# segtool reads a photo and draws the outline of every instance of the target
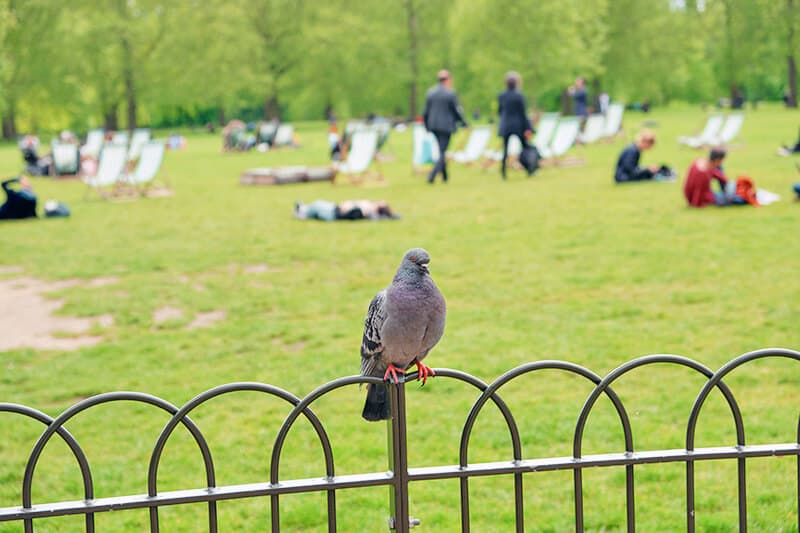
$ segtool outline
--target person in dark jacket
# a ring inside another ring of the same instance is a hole
[[[6,202],[0,206],[0,220],[5,219],[20,219],[36,217],[36,210],[37,200],[36,196],[33,192],[28,177],[7,179],[2,183],[2,187],[6,194],[7,198]],[[11,184],[19,183],[20,187],[19,190],[12,189]]]
[[[642,130],[637,136],[635,142],[624,149],[619,156],[615,172],[615,182],[620,183],[635,181],[652,180],[660,170],[659,166],[639,167],[640,152],[648,150],[655,144],[655,134],[650,130]]]
[[[505,77],[506,90],[498,95],[499,126],[497,135],[503,138],[503,154],[501,164],[501,177],[506,180],[506,166],[509,140],[513,134],[518,137],[524,150],[527,146],[527,137],[533,132],[533,128],[526,113],[526,104],[524,96],[519,90],[521,83],[521,78],[519,74],[513,71],[507,73]]]
[[[448,180],[445,156],[451,136],[460,124],[467,128],[467,123],[464,118],[462,109],[455,92],[452,88],[452,80],[450,74],[446,69],[438,72],[438,85],[430,89],[427,94],[423,118],[426,129],[434,134],[437,140],[440,157],[427,179],[429,183],[433,183],[437,173],[441,172],[443,183]]]

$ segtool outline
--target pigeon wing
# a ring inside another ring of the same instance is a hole
[[[381,337],[381,331],[387,315],[386,306],[386,290],[384,289],[376,294],[370,303],[366,316],[361,348],[361,374],[368,376],[373,375],[379,366],[384,349]],[[378,373],[382,375],[382,369]]]

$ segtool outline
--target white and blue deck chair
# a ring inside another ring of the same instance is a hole
[[[86,156],[94,158],[98,158],[104,142],[104,130],[101,128],[99,129],[90,130],[87,135],[86,142],[80,149],[80,154]]]
[[[451,154],[451,159],[457,162],[467,164],[471,164],[477,161],[483,156],[490,139],[492,131],[489,126],[479,126],[471,129],[470,135],[464,149]]]
[[[541,154],[541,148],[548,146],[552,138],[558,124],[560,113],[543,113],[536,125],[536,132],[532,141],[532,143]]]
[[[294,146],[294,132],[293,125],[289,124],[280,124],[275,133],[272,146],[276,147],[287,146]]]
[[[592,114],[587,119],[582,132],[579,134],[578,139],[582,144],[591,144],[596,142],[603,136],[606,120],[602,114]]]
[[[51,152],[53,163],[51,169],[53,176],[70,175],[77,175],[80,169],[80,162],[79,149],[76,144],[69,143],[65,143],[55,140],[51,144]]]
[[[151,138],[151,133],[150,129],[144,128],[140,128],[133,131],[127,157],[128,157],[128,161],[135,161],[139,158],[142,148]]]
[[[129,140],[129,136],[128,131],[123,130],[117,131],[113,134],[111,141],[112,144],[121,145],[127,147]]]
[[[109,198],[115,195],[121,182],[127,160],[127,147],[123,145],[108,144],[101,150],[97,173],[93,176],[85,177],[84,181],[87,185],[87,191],[84,197],[86,197],[91,190],[97,191],[100,196],[104,198]]]
[[[565,117],[560,119],[552,140],[548,146],[542,147],[538,147],[542,159],[550,159],[557,163],[559,158],[565,154],[574,144],[580,130],[580,118],[576,117]]]
[[[142,145],[138,162],[134,170],[127,175],[124,180],[126,184],[131,186],[140,194],[144,195],[147,190],[151,189],[161,169],[165,151],[165,146],[164,142],[152,141]],[[162,189],[167,190],[166,182],[162,179],[164,186]]]
[[[364,129],[353,132],[348,152],[345,160],[339,163],[334,164],[334,168],[339,172],[349,175],[352,182],[359,182],[365,177],[370,166],[375,160],[375,156],[377,152],[378,138],[378,132],[374,130]],[[382,173],[379,167],[377,175],[378,179],[382,179]]]
[[[727,118],[724,125],[717,136],[713,140],[709,145],[723,145],[731,142],[738,134],[744,122],[744,115],[741,113],[731,113]]]
[[[415,124],[413,127],[413,150],[412,163],[415,171],[419,170],[421,166],[428,164],[435,164],[439,157],[439,147],[434,135],[426,130],[422,124]]]
[[[602,136],[604,138],[613,138],[621,131],[623,118],[625,109],[624,104],[617,102],[610,104],[606,113],[604,126]]]
[[[694,148],[699,148],[714,144],[719,134],[724,122],[724,117],[719,114],[711,114],[708,118],[704,128],[700,135],[696,137],[688,136],[682,136],[678,138],[678,142]]]

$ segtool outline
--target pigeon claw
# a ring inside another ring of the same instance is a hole
[[[430,367],[427,366],[416,360],[415,359],[415,363],[417,367],[418,373],[417,380],[422,379],[422,386],[424,386],[428,378],[428,377],[432,377],[436,375],[434,370]]]
[[[389,382],[393,382],[391,378],[394,378],[394,383],[399,385],[399,379],[396,372],[400,372],[401,374],[405,374],[404,370],[398,367],[397,367],[390,363],[384,375],[384,380]]]

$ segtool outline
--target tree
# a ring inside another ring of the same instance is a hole
[[[794,0],[786,0],[786,11],[785,18],[787,30],[786,42],[787,56],[788,97],[787,106],[794,108],[798,107],[797,78],[797,69],[795,60],[796,42],[796,29],[797,9]]]
[[[305,39],[303,20],[305,0],[261,0],[257,2],[248,1],[250,27],[257,41],[253,45],[253,71],[259,85],[264,89],[264,119],[280,118],[280,94],[282,89],[293,81],[292,77],[297,71],[301,63],[305,47],[309,45],[309,41]]]
[[[0,5],[0,17],[3,30],[0,51],[0,114],[2,118],[2,138],[8,140],[13,139],[18,135],[17,122],[20,105],[25,97],[34,93],[41,94],[47,85],[54,80],[47,75],[48,51],[53,42],[58,14],[58,10],[45,0],[7,0]]]

